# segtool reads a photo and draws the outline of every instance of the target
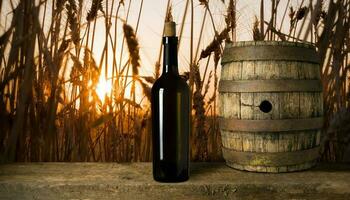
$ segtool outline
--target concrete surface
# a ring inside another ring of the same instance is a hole
[[[230,168],[221,163],[191,163],[191,175],[189,181],[181,183],[160,183],[153,181],[151,171],[151,163],[127,163],[123,164],[111,163],[16,163],[12,164],[0,165],[0,199],[144,199],[167,200],[174,199],[279,199],[350,199],[350,165],[341,164],[321,164],[309,171],[278,174],[266,174],[238,171]]]

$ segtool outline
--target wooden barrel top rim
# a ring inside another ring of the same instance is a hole
[[[306,42],[300,42],[282,41],[240,41],[236,42],[226,42],[225,44],[225,48],[239,47],[250,46],[294,46],[306,48],[316,49],[316,47],[314,44]]]
[[[323,128],[323,117],[310,118],[298,119],[290,119],[268,120],[247,120],[219,117],[219,123],[222,130],[234,131],[251,132],[274,132],[278,133],[284,131],[290,131],[311,130],[315,130]]]
[[[223,58],[222,56],[221,64],[223,64],[234,61],[267,61],[265,60],[272,61],[270,60],[276,61],[280,60],[287,61],[302,61],[314,63],[319,63],[319,57],[314,48],[308,48],[297,46],[287,46],[269,45],[265,45],[257,46],[253,45],[251,46],[239,46],[229,47],[225,48]]]
[[[301,164],[307,162],[315,160],[319,157],[319,153],[320,148],[319,146],[309,149],[286,152],[257,152],[239,151],[235,151],[231,149],[225,148],[227,147],[222,147],[223,156],[226,160],[234,163],[238,163],[242,165],[263,166],[275,167]],[[252,163],[252,160],[255,160],[255,162]]]
[[[255,92],[304,92],[308,91],[313,92],[322,92],[322,85],[320,80],[300,80],[294,79],[292,80],[241,80],[237,81],[229,80],[220,80],[219,85],[219,92],[236,92],[240,93]]]

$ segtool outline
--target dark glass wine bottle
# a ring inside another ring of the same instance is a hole
[[[188,180],[189,176],[189,154],[190,116],[190,99],[189,88],[186,82],[179,76],[177,54],[177,45],[178,39],[175,34],[175,22],[166,22],[163,40],[164,51],[163,58],[163,70],[162,74],[152,87],[152,121],[153,153],[153,174],[154,180],[162,182],[179,182]]]

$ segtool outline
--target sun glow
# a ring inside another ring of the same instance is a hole
[[[106,80],[104,76],[102,74],[99,79],[99,81],[96,87],[96,92],[99,98],[102,102],[104,102],[105,98],[106,95],[111,93],[112,89],[112,81],[110,80]]]

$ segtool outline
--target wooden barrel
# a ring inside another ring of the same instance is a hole
[[[321,134],[321,129],[323,125],[323,102],[322,87],[320,79],[320,72],[319,59],[314,46],[302,43],[267,41],[260,42],[239,42],[226,44],[222,61],[221,79],[219,85],[219,109],[223,156],[228,166],[236,169],[259,172],[287,172],[303,170],[314,166],[319,156],[319,150]]]

